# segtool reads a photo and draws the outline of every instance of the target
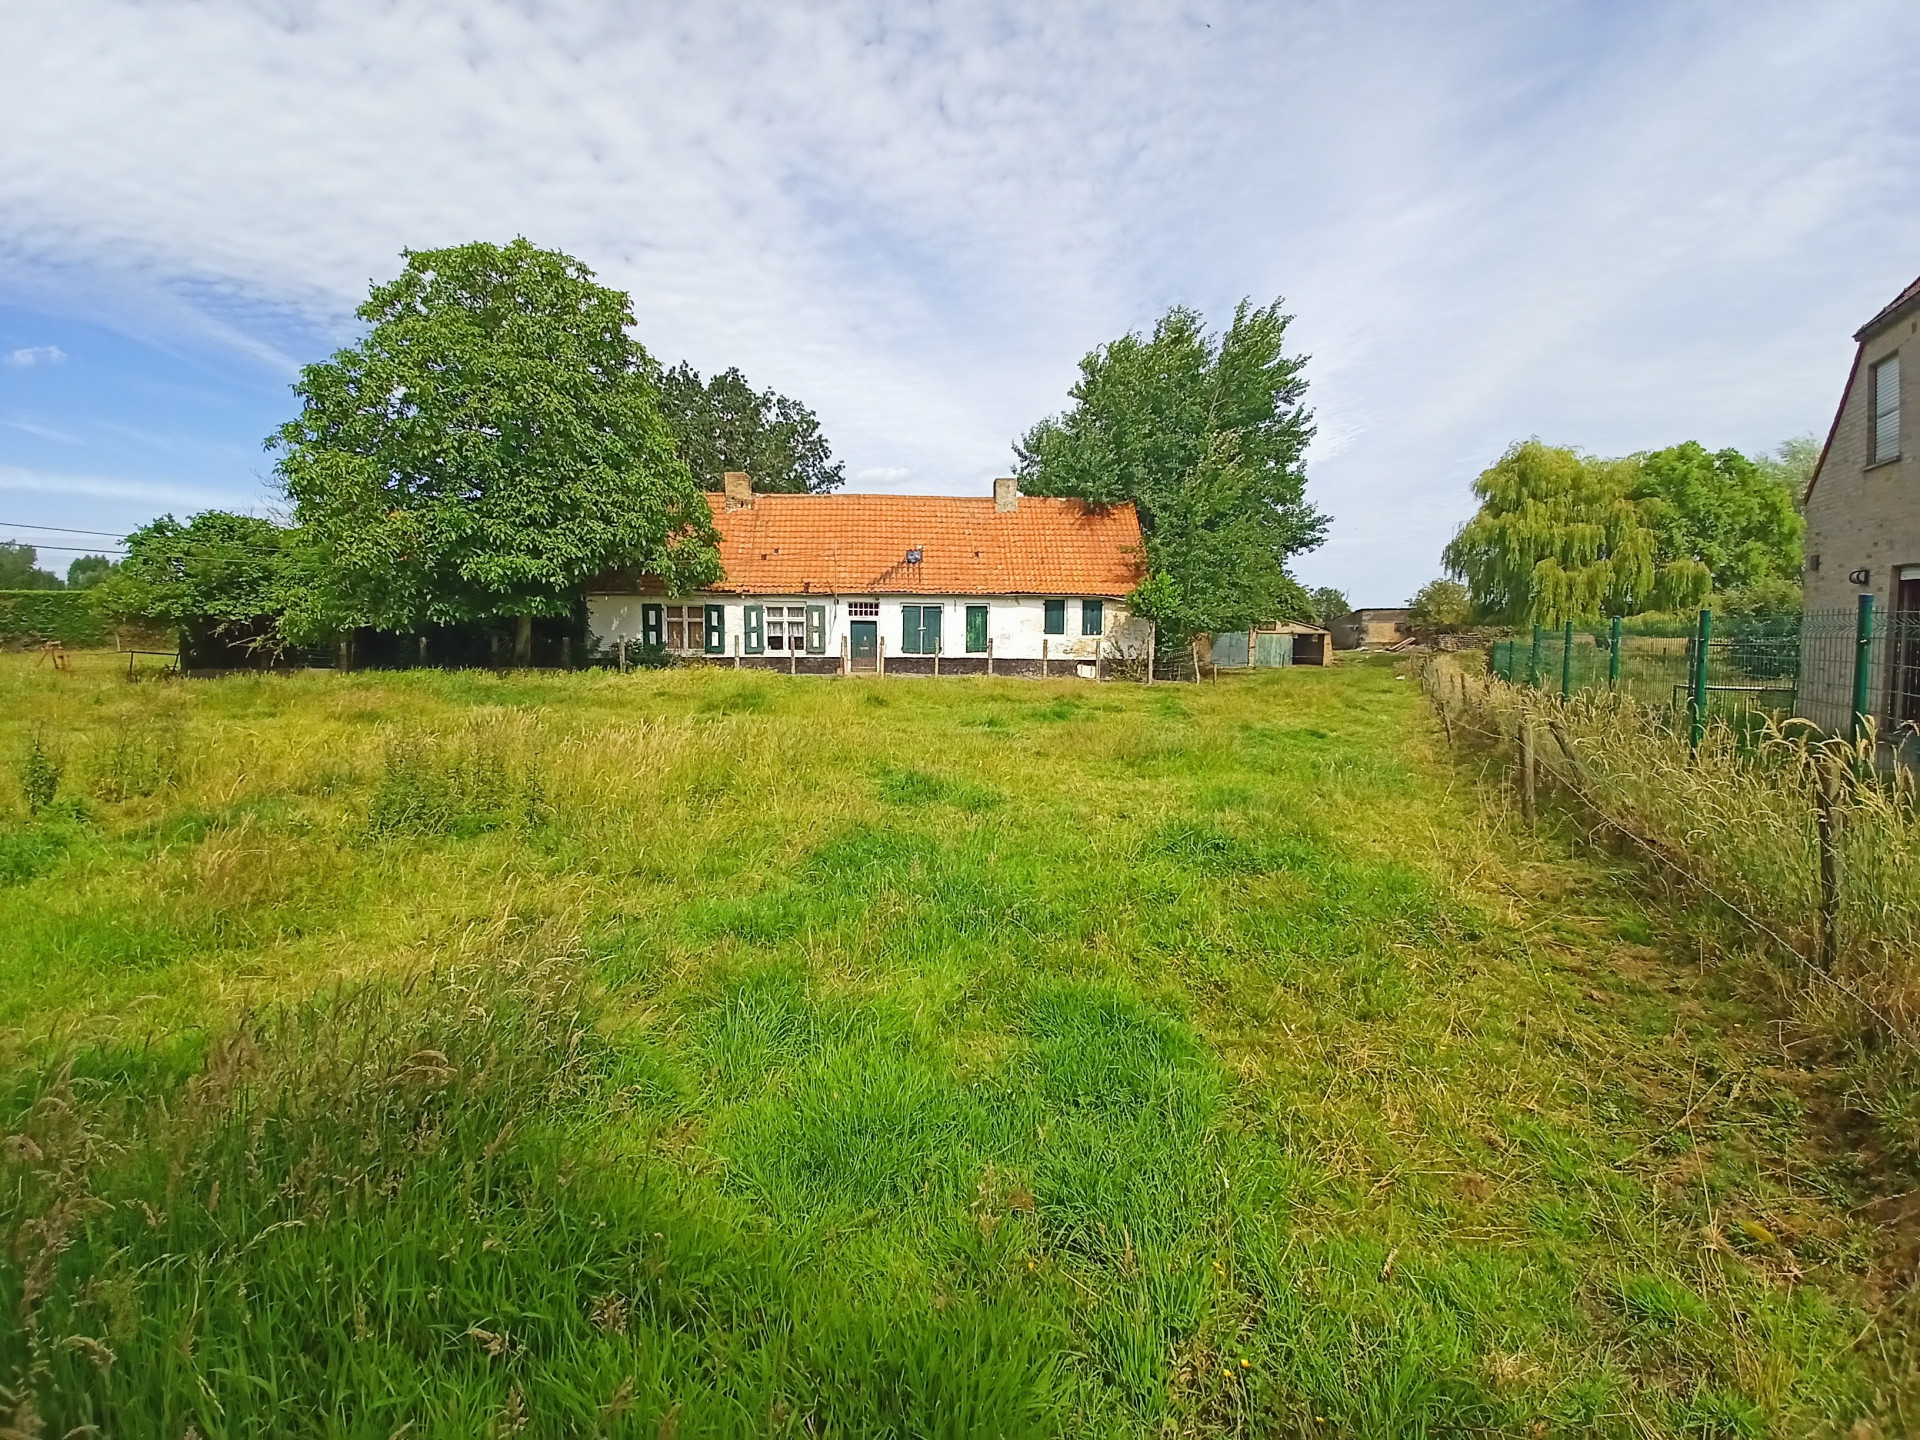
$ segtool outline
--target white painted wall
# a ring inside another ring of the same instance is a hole
[[[744,633],[743,612],[746,605],[824,605],[827,623],[826,654],[837,658],[849,630],[848,601],[878,598],[880,634],[888,657],[901,654],[904,604],[939,604],[942,608],[942,654],[965,656],[965,609],[970,603],[989,605],[988,627],[995,659],[1037,659],[1050,658],[1094,660],[1103,639],[1108,657],[1144,654],[1149,626],[1131,615],[1121,601],[1105,599],[1102,636],[1082,636],[1081,597],[1067,597],[1065,635],[1045,634],[1045,597],[837,596],[809,595],[775,596],[696,595],[668,601],[628,595],[589,595],[588,604],[589,632],[600,649],[612,649],[621,637],[636,645],[641,638],[643,604],[722,604],[726,610],[726,653],[731,656]]]

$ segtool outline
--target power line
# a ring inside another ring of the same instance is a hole
[[[16,544],[39,551],[58,551],[64,553],[87,554],[112,554],[124,556],[128,553],[123,549],[115,547],[89,547],[49,544],[38,541],[0,540],[0,544]]]
[[[70,534],[90,535],[121,540],[126,539],[125,532],[104,532],[68,527],[63,527],[33,524],[25,522],[12,522],[0,521],[0,528],[38,530]]]

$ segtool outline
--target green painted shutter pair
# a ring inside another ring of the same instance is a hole
[[[709,604],[704,607],[704,650],[706,654],[717,655],[725,654],[725,610],[723,605]]]
[[[760,655],[765,653],[765,606],[750,605],[743,608],[743,646],[745,654]],[[810,604],[805,607],[805,653],[816,655],[825,653],[825,606]]]
[[[642,609],[642,641],[646,646],[664,646],[664,606],[660,604],[643,604]]]
[[[942,607],[935,605],[903,605],[902,610],[903,624],[902,653],[931,655],[940,653],[942,630]]]
[[[1062,599],[1045,599],[1044,604],[1044,633],[1048,635],[1064,635],[1066,631],[1066,600]]]

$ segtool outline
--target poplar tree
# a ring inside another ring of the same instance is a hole
[[[1532,440],[1515,444],[1473,483],[1482,506],[1447,546],[1442,557],[1448,570],[1468,583],[1478,615],[1495,623],[1548,625],[1656,610],[1680,609],[1702,602],[1712,589],[1709,567],[1687,554],[1662,558],[1659,536],[1631,494],[1642,473],[1636,460],[1601,460]]]
[[[1243,300],[1224,334],[1210,336],[1198,312],[1179,306],[1166,313],[1147,337],[1133,332],[1084,356],[1068,411],[1042,421],[1015,445],[1022,488],[1035,495],[1076,496],[1097,503],[1134,502],[1145,539],[1148,579],[1129,600],[1136,611],[1153,619],[1171,639],[1313,614],[1312,602],[1288,570],[1290,557],[1320,544],[1329,520],[1305,500],[1304,451],[1314,431],[1305,398],[1304,357],[1285,353],[1286,317],[1277,302],[1261,308]]]

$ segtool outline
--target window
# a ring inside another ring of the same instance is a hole
[[[902,605],[902,653],[933,655],[941,652],[942,618],[942,607],[938,605],[910,605]]]
[[[1066,631],[1066,601],[1062,599],[1048,599],[1044,602],[1045,608],[1044,633],[1051,635],[1064,635]]]
[[[1871,463],[1880,463],[1900,458],[1900,429],[1899,394],[1900,382],[1899,357],[1896,353],[1873,366],[1871,373]]]
[[[765,648],[767,652],[780,654],[801,653],[806,650],[806,606],[770,606],[765,608]]]
[[[1082,600],[1081,612],[1082,618],[1082,634],[1089,636],[1102,635],[1104,612],[1103,600]]]
[[[877,601],[849,601],[848,606],[848,614],[850,618],[859,619],[874,619],[878,617],[879,609]]]
[[[706,649],[707,605],[668,605],[664,607],[665,623],[665,646],[669,651],[681,653],[700,653]]]
[[[965,646],[968,653],[981,654],[986,652],[988,644],[988,623],[989,607],[985,605],[967,605],[965,613]]]

